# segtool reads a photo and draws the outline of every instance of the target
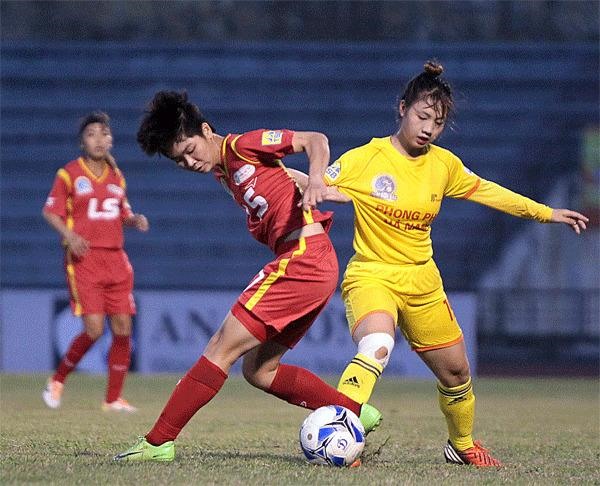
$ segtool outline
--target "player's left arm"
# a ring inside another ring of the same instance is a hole
[[[126,195],[124,195],[121,204],[121,219],[124,226],[128,227],[132,227],[142,232],[147,232],[149,228],[149,223],[146,217],[142,214],[133,212],[130,204]],[[126,185],[124,177],[121,176],[121,186],[124,191],[126,191]]]
[[[149,223],[145,215],[138,213],[133,213],[128,217],[122,220],[125,226],[132,227],[142,232],[147,232],[149,229]]]
[[[578,212],[567,209],[553,209],[551,218],[550,222],[557,223],[563,223],[568,225],[575,233],[580,234],[582,230],[586,230],[587,228],[586,223],[589,223],[589,218]]]
[[[518,217],[531,219],[544,223],[565,223],[574,231],[579,234],[586,229],[587,217],[577,212],[566,209],[555,209],[535,201],[493,182],[481,178],[465,167],[460,159],[448,151],[445,155],[445,163],[448,169],[449,179],[444,195],[455,198],[467,199]]]
[[[295,131],[292,140],[293,149],[295,153],[302,152],[306,153],[309,163],[309,167],[307,179],[303,194],[302,205],[303,210],[309,210],[325,200],[328,190],[323,178],[326,169],[329,163],[330,155],[329,145],[327,137],[323,134],[319,132],[305,132]]]
[[[546,223],[562,223],[566,224],[574,231],[578,234],[587,228],[586,224],[589,220],[586,216],[573,210],[565,209],[556,209],[539,203],[490,181],[481,179],[476,190],[467,198],[471,200],[499,210],[518,217],[526,218]]]
[[[145,215],[138,213],[134,213],[131,209],[131,207],[126,197],[124,197],[122,205],[122,219],[123,225],[128,227],[132,227],[142,232],[147,232],[149,228],[149,223]]]

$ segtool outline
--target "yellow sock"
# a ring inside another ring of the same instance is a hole
[[[467,449],[473,447],[473,440],[472,435],[474,419],[475,405],[475,396],[472,390],[472,383],[470,377],[468,382],[462,385],[456,387],[448,388],[438,383],[438,393],[439,405],[441,410],[445,416],[448,428],[450,442],[457,450],[462,451]]]
[[[340,378],[337,389],[344,394],[360,404],[365,403],[369,400],[377,380],[383,371],[383,366],[375,360],[363,354],[358,353],[347,366]]]

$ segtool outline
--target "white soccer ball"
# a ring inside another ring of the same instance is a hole
[[[356,414],[346,408],[339,406],[330,405],[319,408],[311,413],[304,421],[300,430],[300,446],[309,463],[330,465],[341,467],[352,465],[362,452],[365,444],[365,433],[364,428]]]

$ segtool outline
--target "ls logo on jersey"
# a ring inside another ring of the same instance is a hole
[[[335,180],[339,175],[341,171],[341,167],[339,161],[335,161],[334,163],[327,167],[326,171],[326,175],[332,180]]]
[[[233,174],[233,179],[235,184],[239,186],[253,176],[256,170],[254,166],[249,164],[245,164]]]
[[[91,182],[87,177],[83,176],[79,176],[75,181],[74,188],[75,186],[75,191],[77,195],[84,195],[93,192],[93,188]]]
[[[380,175],[373,179],[372,184],[373,192],[370,194],[373,196],[384,200],[393,201],[397,199],[396,192],[396,184],[392,176],[385,174],[384,175]]]
[[[276,131],[266,131],[262,133],[262,145],[265,146],[272,145],[276,145],[281,143],[283,132],[278,130]]]
[[[120,215],[119,200],[115,198],[107,198],[100,204],[98,198],[91,198],[89,201],[87,215],[90,220],[116,220]]]

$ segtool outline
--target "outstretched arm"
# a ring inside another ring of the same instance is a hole
[[[574,211],[566,209],[555,209],[539,203],[519,194],[509,190],[493,182],[482,179],[478,181],[474,191],[465,196],[470,200],[480,203],[518,217],[533,219],[540,222],[564,223],[570,226],[572,230],[579,234],[586,229],[586,224],[589,220],[586,216]]]
[[[323,196],[323,201],[326,201],[340,203],[344,203],[351,202],[351,198],[339,192],[338,188],[335,186],[326,186],[326,190]],[[302,191],[306,191],[305,190],[308,184],[309,177],[304,173],[295,169],[287,168],[288,173],[290,174]],[[301,206],[302,202],[298,205]]]
[[[567,209],[553,209],[552,211],[551,222],[556,223],[563,223],[568,225],[575,233],[580,234],[582,230],[586,230],[587,228],[586,224],[590,220],[585,216],[575,211]]]

